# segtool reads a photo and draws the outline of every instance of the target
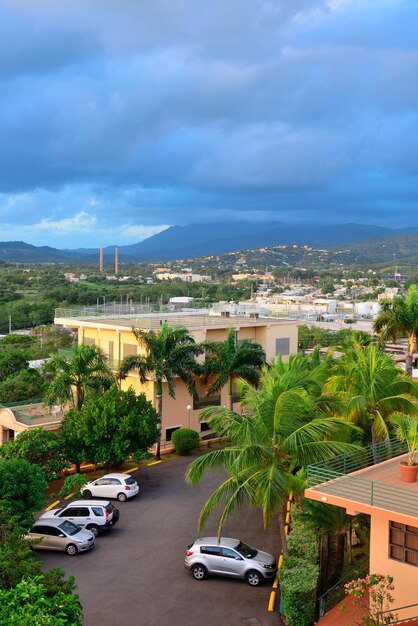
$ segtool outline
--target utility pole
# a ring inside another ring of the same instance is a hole
[[[9,334],[11,334],[12,330],[12,317],[11,315],[7,316],[9,317]]]

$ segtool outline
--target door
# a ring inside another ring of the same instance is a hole
[[[47,540],[48,544],[48,549],[55,550],[65,550],[65,544],[68,538],[64,534],[59,528],[54,527],[50,527],[46,530],[48,530],[48,536]]]
[[[37,549],[49,549],[49,544],[48,546],[49,538],[48,532],[50,527],[45,526],[41,525],[37,525],[30,530],[31,539],[40,540],[35,545]]]
[[[111,485],[110,479],[102,478],[94,482],[91,489],[92,495],[98,498],[103,498],[110,497]]]
[[[116,478],[111,478],[110,481],[109,493],[109,497],[116,498],[118,498],[117,497],[119,493],[124,491],[124,485],[123,485],[121,480]]]
[[[223,557],[221,555],[221,548],[217,546],[202,546],[200,550],[202,557],[202,561],[205,565],[210,573],[220,574],[224,573],[222,566]]]
[[[223,572],[228,575],[242,577],[244,574],[245,566],[245,562],[241,556],[237,552],[232,549],[228,548],[222,548],[222,564]]]

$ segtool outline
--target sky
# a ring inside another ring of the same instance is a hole
[[[0,241],[21,240],[37,245],[70,248],[131,244],[172,226],[199,222],[274,221],[294,223],[366,223],[397,227],[418,226],[418,4],[417,0],[145,0],[0,0]]]

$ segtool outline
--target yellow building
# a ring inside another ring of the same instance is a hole
[[[226,317],[210,315],[206,312],[186,313],[143,314],[135,312],[133,307],[120,309],[119,305],[115,305],[114,311],[110,314],[81,311],[75,312],[70,309],[56,311],[55,323],[78,331],[78,343],[98,346],[108,355],[111,365],[116,369],[123,358],[140,353],[140,349],[132,331],[132,326],[144,330],[158,330],[163,323],[187,328],[188,332],[198,342],[217,342],[225,340],[228,329],[232,327],[237,332],[237,342],[245,340],[260,344],[266,353],[267,361],[281,354],[285,360],[291,354],[297,352],[297,324],[292,320],[257,319],[242,317]],[[172,432],[179,427],[191,427],[205,436],[208,432],[208,427],[197,420],[201,409],[207,406],[224,406],[226,402],[226,388],[218,395],[208,398],[201,385],[197,385],[199,400],[194,399],[189,393],[184,383],[180,379],[176,386],[175,399],[171,398],[166,384],[163,385],[162,441],[170,441]],[[136,373],[131,373],[122,384],[123,389],[133,387],[137,393],[144,392],[149,400],[154,403],[155,399],[155,383],[151,376],[146,384],[141,384]],[[134,312],[127,315],[126,309]]]
[[[395,586],[393,610],[401,621],[418,616],[418,482],[403,482],[400,477],[399,463],[406,460],[406,454],[399,454],[405,450],[405,445],[393,439],[389,445],[385,442],[377,444],[374,452],[370,449],[350,455],[343,455],[309,466],[308,471],[308,488],[305,492],[305,497],[345,508],[348,515],[369,514],[371,519],[369,573],[393,576]]]

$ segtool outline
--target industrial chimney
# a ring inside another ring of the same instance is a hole
[[[118,247],[115,247],[115,274],[118,274]]]
[[[99,271],[102,272],[103,270],[103,249],[104,248],[100,247],[99,256]]]

